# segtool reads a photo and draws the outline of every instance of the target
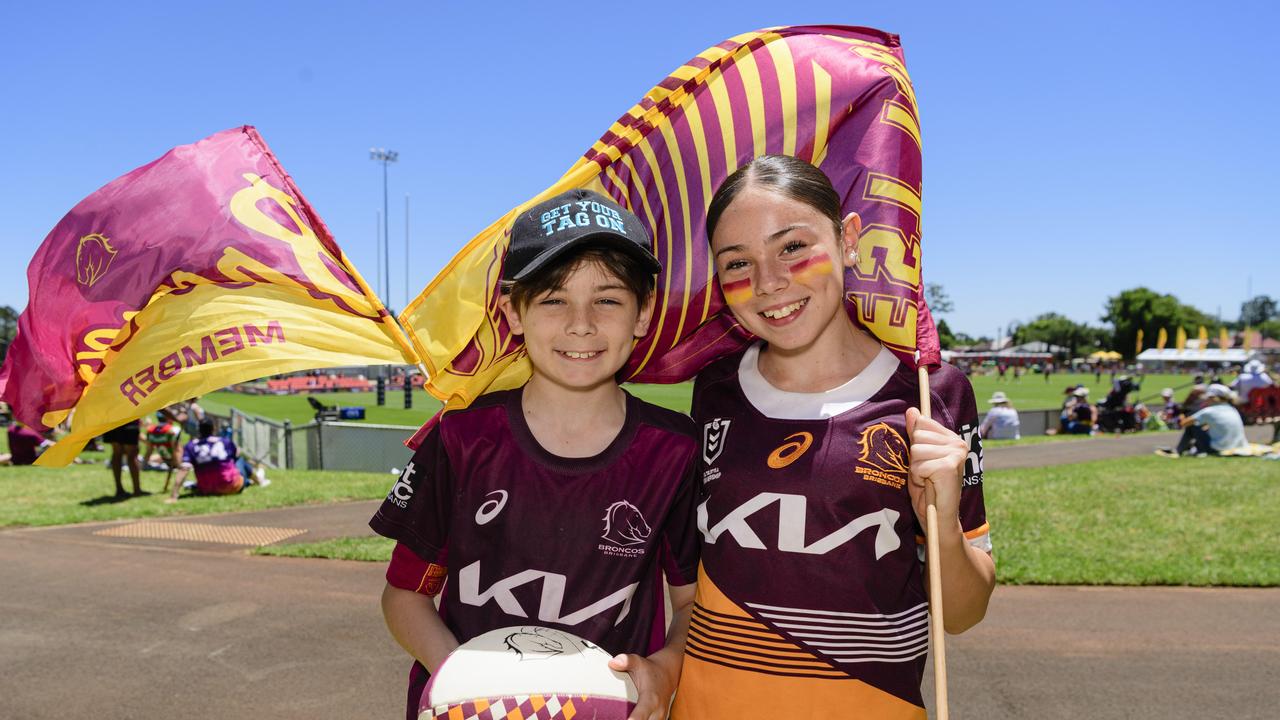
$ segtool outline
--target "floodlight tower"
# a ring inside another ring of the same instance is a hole
[[[384,305],[389,305],[390,297],[389,264],[388,205],[388,164],[398,161],[398,152],[381,148],[370,148],[370,159],[381,162],[383,166],[384,192],[382,247],[378,248],[383,269],[384,286],[381,290]]]

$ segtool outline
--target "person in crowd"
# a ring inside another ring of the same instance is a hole
[[[701,474],[704,498],[699,513],[703,544],[693,623],[672,716],[677,720],[734,720],[774,713],[789,717],[924,718],[920,686],[925,664],[927,612],[926,567],[916,545],[925,523],[926,485],[936,493],[946,630],[960,633],[983,619],[995,579],[982,495],[981,442],[972,387],[959,370],[945,363],[929,376],[933,419],[921,416],[918,374],[853,321],[845,307],[845,272],[855,266],[861,221],[855,213],[841,218],[840,198],[822,171],[794,156],[762,156],[729,175],[710,202],[706,224],[719,287],[734,318],[759,341],[702,369],[695,384],[691,414],[702,429]]]
[[[1204,393],[1204,404],[1200,409],[1179,421],[1185,429],[1176,449],[1161,448],[1157,454],[1173,457],[1204,454],[1215,455],[1232,450],[1248,449],[1249,444],[1244,431],[1243,419],[1234,405],[1237,399],[1236,393],[1226,386],[1218,383],[1209,384]]]
[[[171,471],[175,468],[180,446],[181,427],[176,416],[177,408],[171,406],[158,411],[153,421],[148,424],[145,431],[146,442],[143,457],[147,469],[162,469]]]
[[[1257,388],[1264,388],[1274,386],[1275,382],[1268,373],[1265,365],[1260,361],[1255,359],[1246,363],[1241,372],[1229,387],[1236,392],[1241,403],[1247,404],[1251,392]]]
[[[1174,399],[1174,389],[1166,387],[1160,392],[1164,403],[1159,418],[1167,428],[1176,428],[1181,427],[1180,421],[1183,416],[1182,406]]]
[[[1064,408],[1065,417],[1064,430],[1065,434],[1093,434],[1096,428],[1098,412],[1096,406],[1089,402],[1089,388],[1081,385],[1073,389],[1072,396],[1068,402],[1068,406]]]
[[[122,465],[127,465],[132,483],[132,496],[149,494],[142,490],[140,480],[140,468],[138,455],[140,431],[140,421],[135,419],[110,430],[103,434],[103,441],[111,445],[112,453],[108,463],[114,479],[116,498],[129,497],[122,484]]]
[[[47,447],[53,443],[34,429],[16,420],[7,425],[7,435],[9,452],[0,454],[0,465],[32,465],[43,451]]]
[[[195,476],[194,492],[203,495],[223,495],[239,493],[245,487],[245,482],[237,467],[238,450],[234,442],[217,434],[213,422],[207,418],[198,428],[198,437],[192,439],[184,446],[180,465],[173,483],[171,495],[165,502],[176,502],[189,474],[194,470]]]
[[[429,677],[458,644],[496,628],[533,622],[572,632],[615,655],[609,667],[631,675],[640,697],[632,717],[663,717],[680,673],[697,572],[697,431],[687,417],[637,399],[619,386],[617,376],[652,320],[658,264],[645,228],[634,215],[596,192],[573,189],[523,211],[514,222],[502,270],[500,308],[514,333],[523,337],[532,375],[522,387],[485,394],[466,408],[449,411],[426,433],[412,460],[370,523],[374,531],[396,541],[382,598],[383,615],[394,638],[413,657],[406,717],[417,718],[420,697]],[[529,575],[541,578],[532,587],[509,584]],[[664,593],[674,613],[665,634]],[[476,594],[477,581],[501,591]]]
[[[190,439],[198,436],[200,423],[206,419],[207,415],[206,411],[198,402],[199,397],[191,397],[180,409],[181,413],[178,417],[182,418],[182,429]]]
[[[980,424],[979,433],[983,439],[1020,439],[1020,420],[1017,412],[1011,405],[1005,393],[1001,391],[995,391],[988,402],[992,406]]]

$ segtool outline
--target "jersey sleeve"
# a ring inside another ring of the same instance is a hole
[[[431,563],[442,563],[447,543],[449,525],[456,486],[442,438],[441,425],[436,425],[422,442],[369,523],[370,527],[378,534],[397,541],[421,560]]]
[[[971,383],[960,371],[945,364],[941,370],[930,375],[932,393],[936,407],[942,410],[937,419],[960,436],[968,446],[969,452],[965,464],[960,504],[960,520],[965,536],[972,545],[990,553],[992,549],[989,525],[986,518],[983,490],[983,452],[976,401]]]
[[[660,550],[663,568],[668,583],[674,586],[686,585],[696,581],[700,552],[700,540],[697,528],[698,483],[697,478],[698,467],[696,450],[691,453],[673,500],[663,531],[663,542]]]

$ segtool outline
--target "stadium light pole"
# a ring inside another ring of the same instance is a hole
[[[391,299],[389,295],[391,286],[389,271],[388,196],[388,164],[398,161],[398,151],[388,150],[384,148],[370,148],[370,159],[381,162],[383,167],[384,203],[382,218],[383,222],[383,242],[378,251],[381,255],[384,283],[382,294],[384,305],[389,305]]]

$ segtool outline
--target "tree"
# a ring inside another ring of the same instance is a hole
[[[954,305],[941,284],[933,283],[926,283],[925,288],[925,296],[926,302],[930,310],[934,314],[941,314],[953,311]]]
[[[18,313],[10,306],[5,305],[0,307],[0,363],[7,354],[7,350],[16,333]]]
[[[1059,314],[1050,312],[1042,314],[1027,323],[1017,326],[1013,333],[1015,344],[1031,342],[1043,342],[1067,348],[1069,356],[1075,356],[1078,348],[1090,345],[1096,338],[1096,328],[1092,328],[1085,324],[1079,323]]]
[[[1175,296],[1168,294],[1161,295],[1145,287],[1139,287],[1123,291],[1107,300],[1102,321],[1111,324],[1110,349],[1119,351],[1128,359],[1133,359],[1138,330],[1143,329],[1145,340],[1153,340],[1163,326],[1173,336],[1177,327],[1185,327],[1190,335],[1194,335],[1199,326],[1216,327],[1219,323],[1211,316],[1192,306],[1181,303]]]
[[[1240,325],[1252,327],[1259,325],[1273,319],[1280,319],[1280,308],[1276,300],[1266,295],[1258,295],[1248,300],[1242,304],[1240,314]]]
[[[947,324],[946,320],[939,320],[936,325],[940,347],[943,349],[952,349],[957,343],[956,338]]]

